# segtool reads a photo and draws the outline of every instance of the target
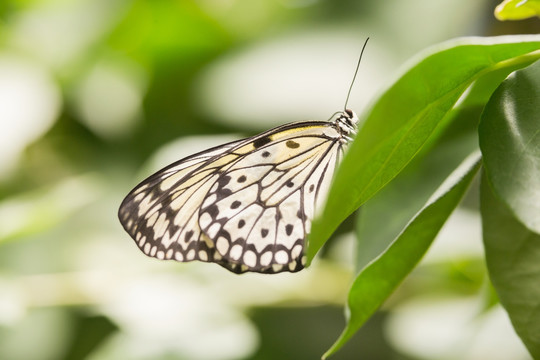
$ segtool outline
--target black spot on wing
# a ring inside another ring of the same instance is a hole
[[[221,229],[218,233],[217,237],[224,237],[230,244],[231,240],[231,237],[229,232],[225,230]]]
[[[292,149],[295,149],[300,147],[300,144],[292,140],[288,140],[286,143],[286,146]]]
[[[227,186],[231,180],[231,176],[227,175],[223,175],[219,177],[217,181],[218,187],[215,192],[216,194],[217,200],[220,200],[231,195],[233,191],[224,187]]]
[[[253,146],[256,148],[259,148],[271,142],[272,141],[270,137],[268,136],[257,139],[253,142]]]
[[[287,224],[285,228],[286,233],[287,235],[291,235],[292,232],[294,227],[292,224]]]
[[[216,193],[218,201],[219,200],[220,200],[231,195],[232,194],[232,190],[224,188],[220,188],[222,189],[218,189],[217,193]]]
[[[241,244],[245,243],[245,239],[242,237],[240,237],[234,240],[234,244]]]
[[[204,208],[204,212],[208,213],[211,217],[211,218],[215,219],[219,213],[219,209],[218,209],[217,205],[214,204],[209,206],[205,209]]]
[[[230,182],[231,178],[230,176],[224,175],[226,176],[221,176],[217,181],[219,185],[219,187],[223,187],[227,185]]]
[[[241,202],[236,200],[236,201],[233,202],[230,207],[232,208],[230,209],[235,209],[239,207],[241,204]]]

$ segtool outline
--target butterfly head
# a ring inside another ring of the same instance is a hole
[[[349,109],[345,109],[337,118],[335,122],[345,142],[351,141],[351,135],[355,135],[357,131],[358,125],[359,120],[355,112]]]
[[[345,109],[342,115],[350,120],[351,124],[356,125],[358,124],[358,118],[354,111],[353,111],[350,109]]]

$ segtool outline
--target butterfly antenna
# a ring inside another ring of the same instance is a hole
[[[365,48],[369,40],[369,36],[365,41],[365,42],[362,48],[357,65],[355,70],[354,75],[349,88],[346,99],[344,107],[344,110],[348,109],[347,108],[348,101],[356,78],[364,51]]]

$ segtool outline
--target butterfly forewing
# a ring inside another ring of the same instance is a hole
[[[343,123],[315,121],[288,124],[247,139],[234,142],[199,153],[181,160],[161,170],[140,183],[124,200],[119,211],[119,217],[124,227],[145,254],[162,259],[174,259],[180,261],[198,260],[215,262],[236,273],[248,271],[271,273],[286,271],[294,272],[303,268],[305,241],[317,209],[326,197],[332,176],[346,143],[343,128],[347,129],[345,123],[356,119],[343,112]]]

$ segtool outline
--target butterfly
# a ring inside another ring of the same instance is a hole
[[[368,38],[365,42],[345,102],[344,110],[333,115],[334,121],[308,121],[285,124],[255,136],[221,145],[184,158],[160,170],[137,185],[124,199],[119,209],[118,216],[123,227],[145,254],[160,259],[188,262],[196,260],[216,263],[235,273],[254,272],[265,273],[298,272],[306,265],[305,247],[312,221],[327,197],[333,175],[345,151],[358,129],[358,116],[346,107]]]
[[[346,109],[332,121],[305,121],[283,125],[252,137],[218,146],[184,158],[160,170],[141,182],[126,197],[119,208],[119,218],[124,228],[146,255],[160,259],[172,259],[182,262],[197,260],[216,263],[236,273],[246,272],[275,273],[284,271],[297,272],[305,266],[305,243],[313,219],[327,195],[332,177],[348,144],[357,130],[358,118],[352,110]]]

